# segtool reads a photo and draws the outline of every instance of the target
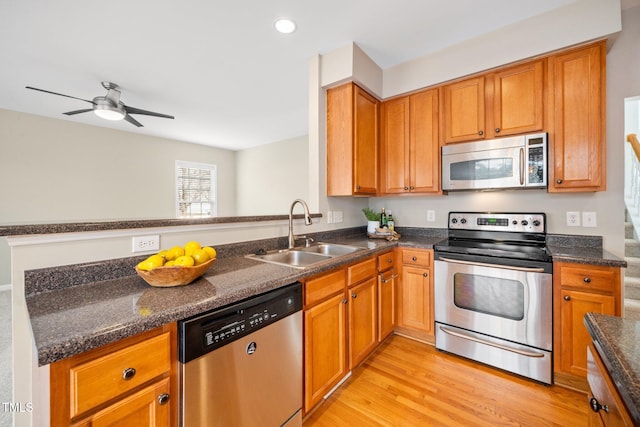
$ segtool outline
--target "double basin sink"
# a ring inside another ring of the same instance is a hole
[[[347,245],[321,242],[305,247],[288,249],[260,254],[254,254],[246,256],[249,258],[269,263],[281,265],[296,268],[304,268],[330,259],[336,257],[364,250],[363,248]]]

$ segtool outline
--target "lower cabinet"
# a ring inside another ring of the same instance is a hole
[[[401,249],[401,271],[398,289],[398,311],[397,328],[399,332],[431,343],[435,343],[434,328],[432,264],[433,256],[433,250],[407,249]]]
[[[586,390],[587,368],[587,346],[591,342],[591,338],[584,324],[584,315],[588,312],[592,312],[619,316],[621,312],[621,299],[620,295],[621,281],[621,275],[620,268],[585,264],[562,262],[554,262],[554,382],[577,389]]]
[[[51,426],[126,426],[137,427],[177,425],[178,392],[177,385],[177,344],[176,327],[174,323],[53,363],[50,367]]]
[[[375,276],[349,288],[348,293],[350,300],[348,305],[349,319],[349,368],[353,369],[378,345],[377,326],[378,317],[377,312],[377,282]]]
[[[634,426],[633,422],[602,360],[594,345],[589,343],[586,351],[587,363],[588,392],[587,401],[590,408],[589,415],[589,426],[593,427],[598,426]]]

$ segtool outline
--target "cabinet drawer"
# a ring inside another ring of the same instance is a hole
[[[377,259],[377,265],[378,271],[384,271],[391,268],[395,267],[395,260],[394,253],[392,252],[388,252],[386,253],[378,256]]]
[[[431,259],[431,252],[423,250],[417,250],[403,249],[402,254],[402,263],[405,265],[415,265],[427,267],[430,267]]]
[[[170,371],[171,365],[170,351],[171,347],[170,333],[167,332],[131,346],[70,368],[70,390],[71,418],[76,416],[126,392],[133,389],[150,380]]]
[[[348,287],[376,275],[376,261],[375,257],[367,260],[354,265],[347,268],[347,277]]]
[[[311,305],[323,300],[328,297],[337,293],[345,291],[345,272],[341,268],[341,270],[307,281],[304,288],[305,304],[307,306]]]
[[[593,290],[607,292],[614,292],[620,280],[620,272],[618,268],[578,264],[560,264],[560,283],[562,287],[571,287],[583,290]]]

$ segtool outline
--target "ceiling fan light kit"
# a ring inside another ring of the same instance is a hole
[[[107,90],[106,96],[99,96],[89,100],[75,97],[29,86],[25,87],[29,89],[79,100],[87,102],[93,105],[93,108],[70,111],[62,113],[69,116],[92,111],[98,116],[104,119],[112,121],[124,120],[138,127],[143,127],[143,125],[132,117],[131,114],[138,114],[164,118],[174,119],[174,116],[162,114],[127,106],[120,100],[121,91],[118,85],[110,82],[102,82],[102,86]]]

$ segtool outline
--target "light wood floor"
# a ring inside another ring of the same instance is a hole
[[[316,410],[305,419],[304,427],[340,426],[492,426],[505,425],[536,426],[586,426],[588,406],[586,395],[557,386],[547,386],[437,350],[432,346],[395,335],[389,338],[360,366],[353,371],[353,375]]]

